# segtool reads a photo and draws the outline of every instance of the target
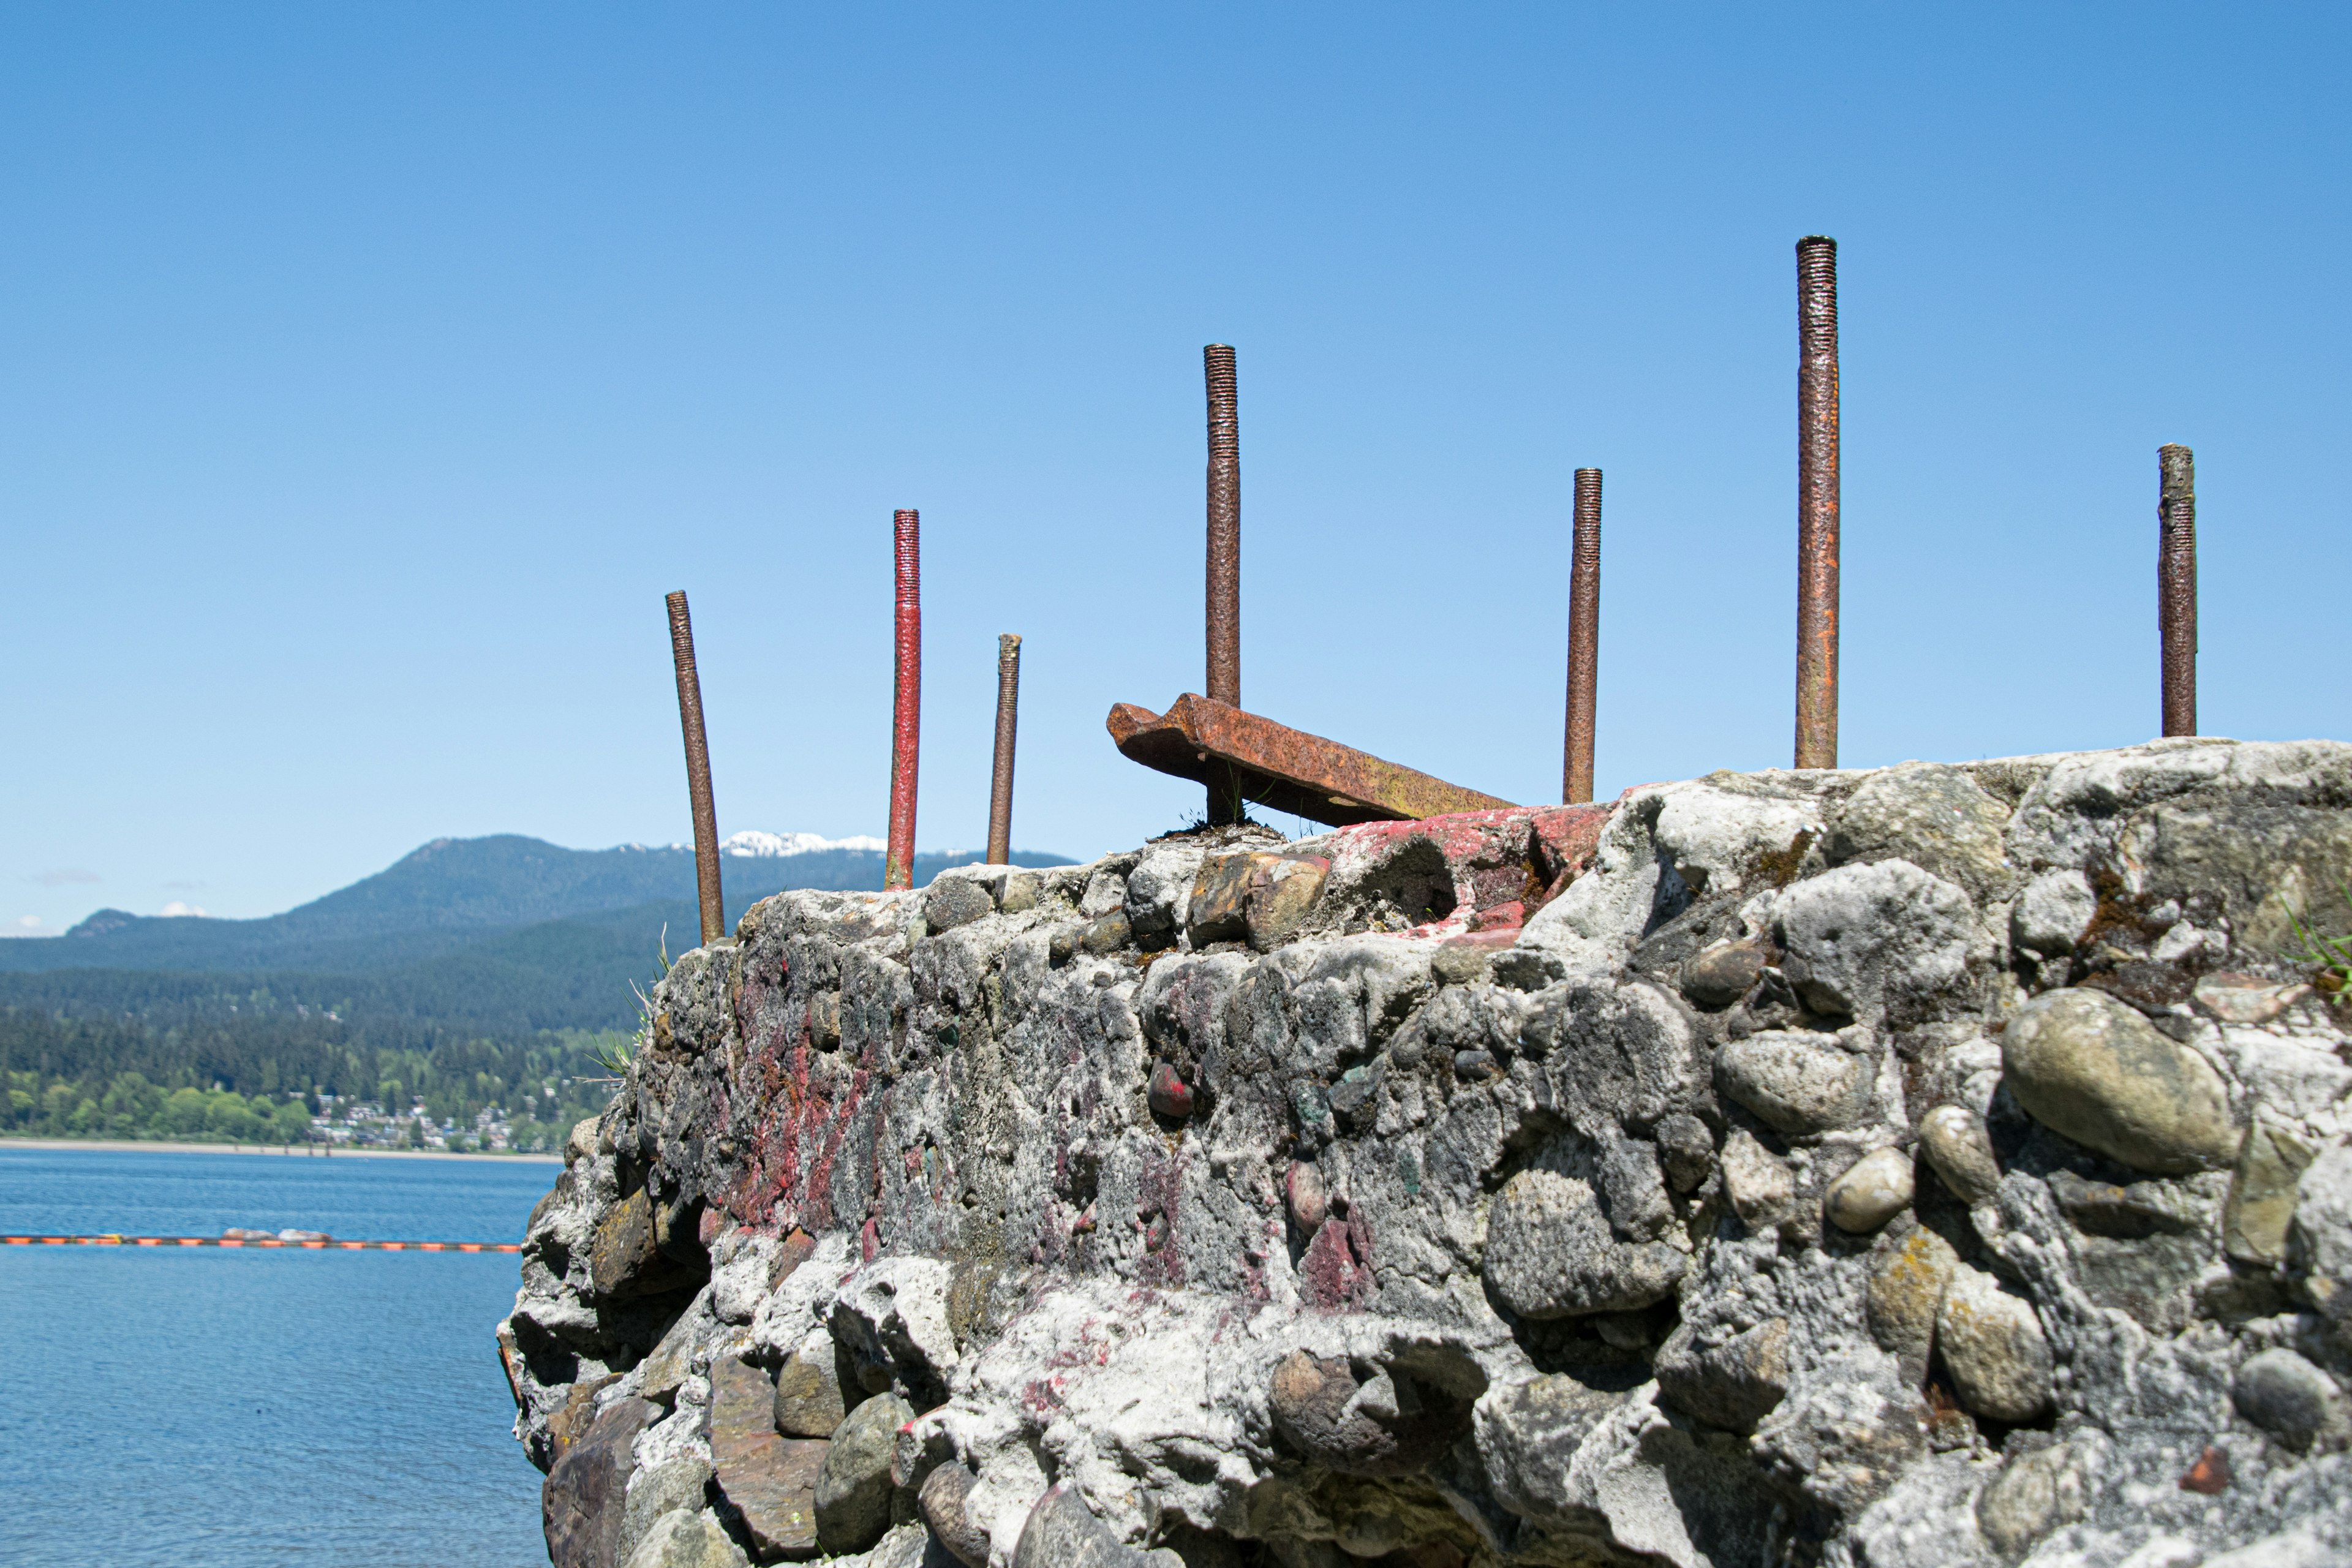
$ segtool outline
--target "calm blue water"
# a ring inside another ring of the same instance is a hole
[[[318,1568],[532,1568],[547,1562],[539,1525],[539,1476],[509,1436],[513,1412],[491,1337],[518,1285],[516,1255],[0,1247],[0,1564],[93,1563],[207,1568],[290,1563]],[[349,1237],[514,1241],[557,1170],[551,1164],[29,1150],[0,1145],[0,1229],[12,1233],[216,1235],[227,1226],[310,1228]]]

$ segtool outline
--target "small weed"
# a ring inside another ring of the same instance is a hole
[[[646,989],[632,979],[628,983],[638,1002],[639,1025],[631,1040],[624,1045],[596,1047],[593,1054],[599,1064],[616,1078],[625,1075],[636,1053],[653,1035],[655,1009]],[[673,963],[667,952],[667,925],[665,921],[657,947],[658,972],[654,982],[656,985],[670,971]]]
[[[2315,965],[2320,972],[2313,977],[2315,987],[2342,1000],[2347,995],[2347,987],[2352,984],[2352,940],[2326,937],[2306,927],[2282,893],[2279,899],[2302,945],[2302,951],[2284,954],[2291,962]],[[2344,892],[2347,906],[2352,906],[2352,880],[2345,884]]]

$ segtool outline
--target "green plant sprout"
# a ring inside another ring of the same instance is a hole
[[[628,983],[639,1004],[639,1026],[628,1044],[613,1047],[599,1046],[591,1052],[599,1065],[616,1078],[625,1076],[636,1051],[644,1041],[650,1037],[654,1025],[654,1006],[646,989],[632,978]],[[657,945],[658,973],[654,983],[656,986],[669,973],[673,963],[667,952],[667,925],[665,921]]]
[[[2316,965],[2321,972],[2313,978],[2315,985],[2342,1000],[2346,998],[2347,985],[2352,985],[2352,940],[2326,937],[2305,926],[2282,893],[2279,900],[2304,950],[2285,954],[2292,962]],[[2347,905],[2352,907],[2352,880],[2343,886]]]

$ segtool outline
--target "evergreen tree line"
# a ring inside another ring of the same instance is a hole
[[[574,1121],[603,1110],[613,1090],[600,1059],[625,1044],[625,1034],[566,1030],[491,1038],[413,1019],[352,1021],[259,993],[155,1000],[143,1008],[110,1010],[0,1004],[0,1134],[290,1143],[309,1141],[324,1096],[377,1105],[392,1116],[407,1116],[419,1102],[435,1126],[452,1121],[470,1142],[477,1113],[492,1107],[507,1113],[516,1150],[556,1150]]]

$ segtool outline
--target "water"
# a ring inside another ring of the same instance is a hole
[[[72,1563],[209,1568],[299,1562],[309,1568],[544,1568],[537,1473],[508,1434],[513,1414],[491,1334],[518,1287],[515,1254],[0,1247],[0,1565]],[[514,1241],[556,1172],[551,1163],[35,1150],[0,1145],[0,1229],[8,1233],[211,1236],[230,1226],[309,1228],[353,1238]]]

